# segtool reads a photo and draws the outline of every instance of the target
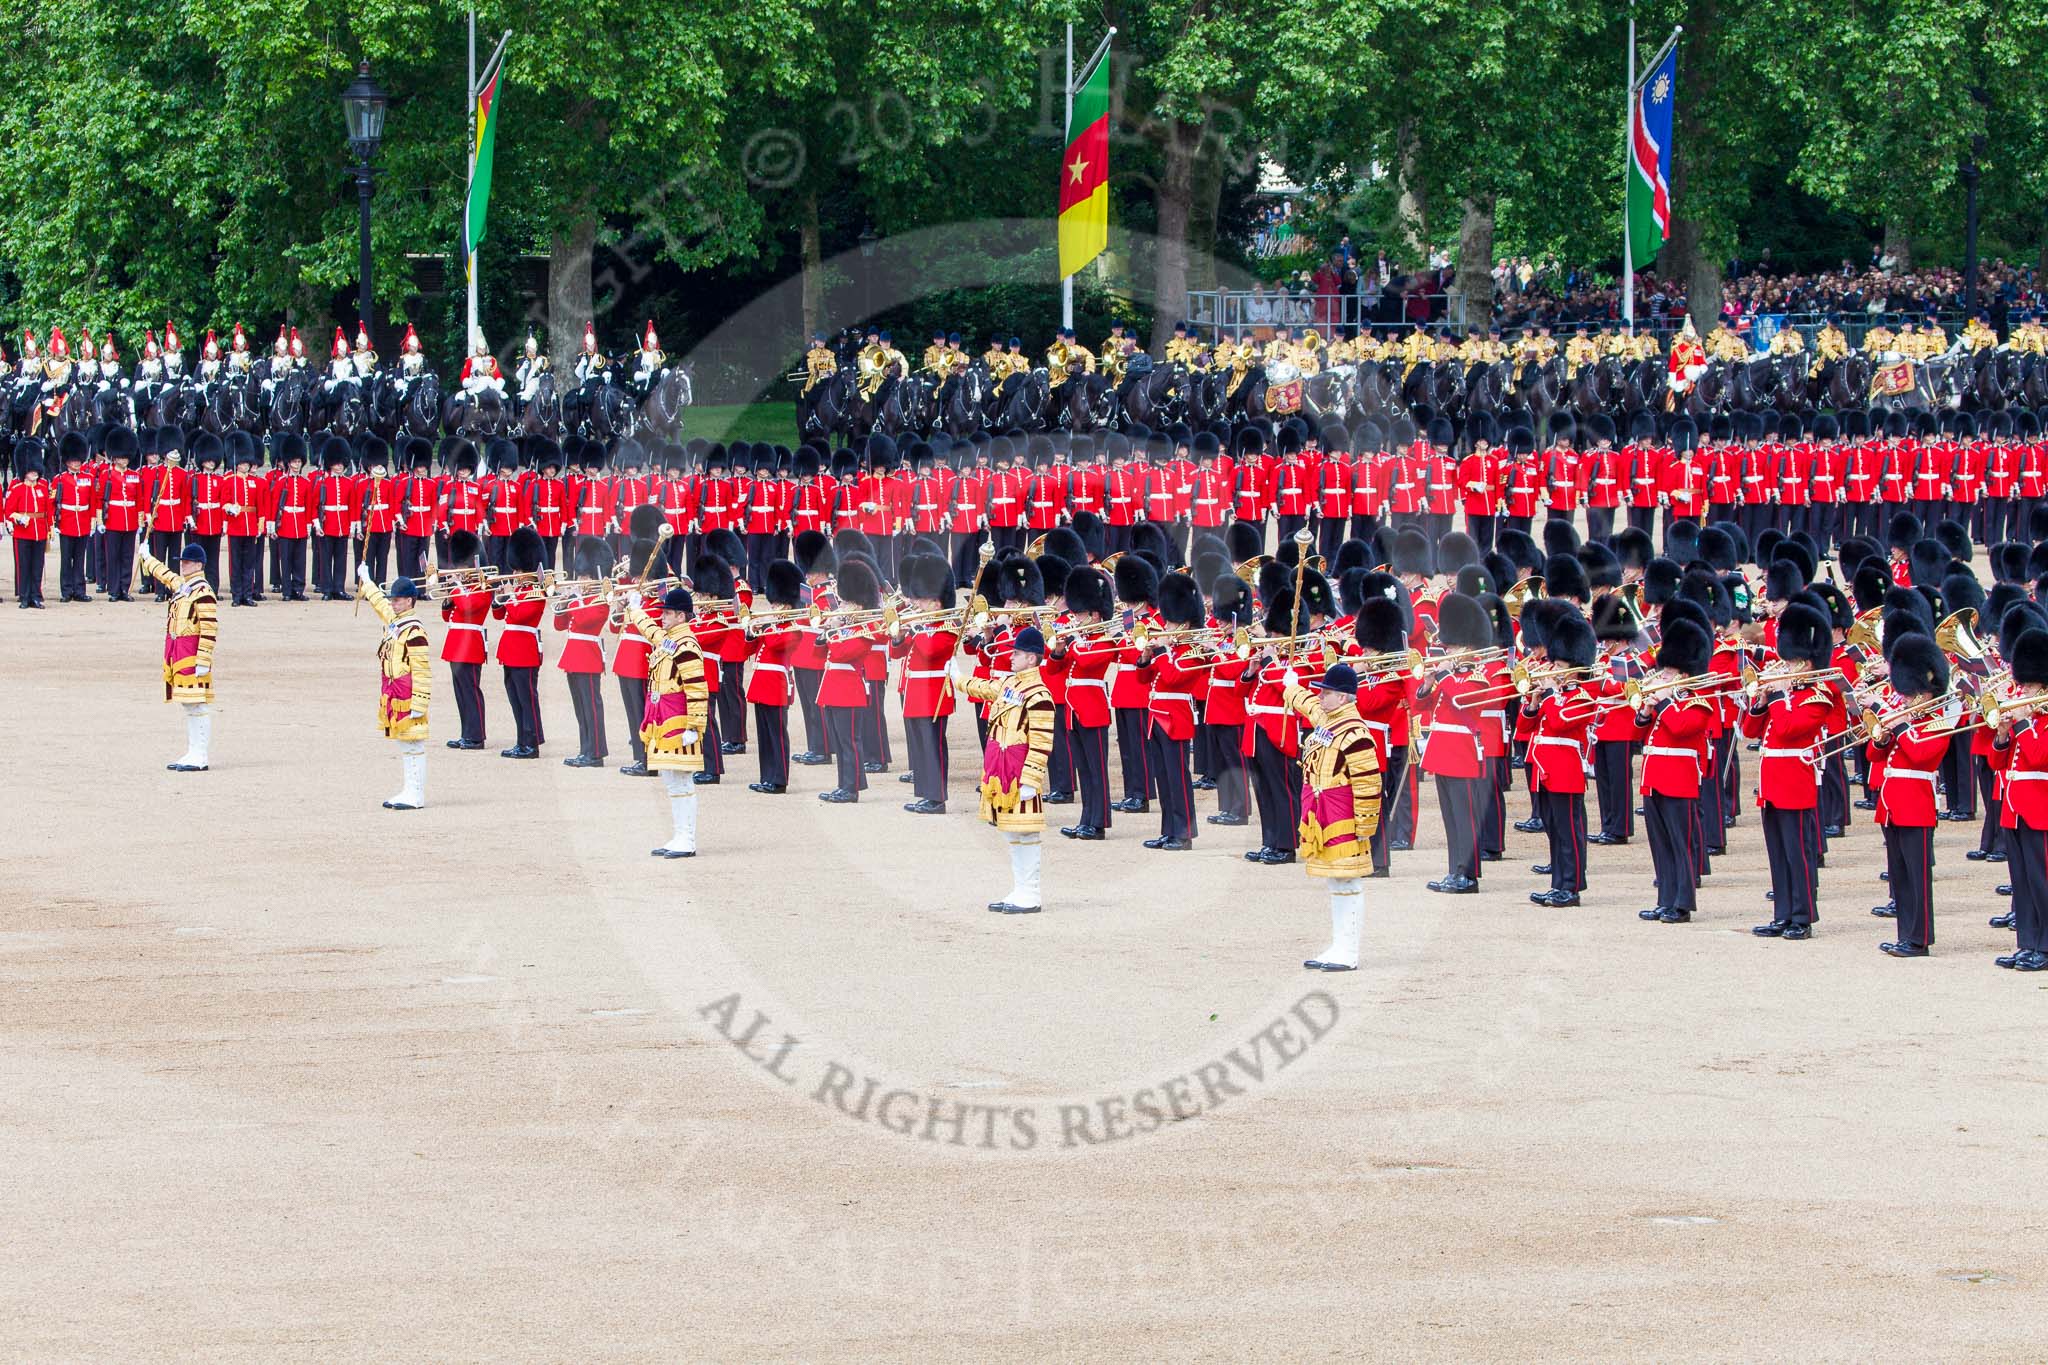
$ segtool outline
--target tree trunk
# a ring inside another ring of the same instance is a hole
[[[1900,273],[1910,272],[1912,251],[1910,235],[1902,223],[1888,218],[1884,224],[1882,252],[1896,258],[1895,272]]]
[[[1188,313],[1188,234],[1192,215],[1195,165],[1202,138],[1202,127],[1177,120],[1166,125],[1163,169],[1156,193],[1157,243],[1155,253],[1154,320],[1151,350],[1161,351],[1171,335],[1172,324]]]
[[[801,305],[803,336],[805,341],[823,326],[824,303],[823,299],[824,287],[817,193],[814,189],[805,192],[800,223],[801,283]]]
[[[1217,225],[1225,171],[1225,151],[1211,140],[1206,154],[1198,156],[1194,170],[1189,237],[1189,288],[1194,289],[1216,289],[1219,284],[1216,251]]]
[[[1491,273],[1495,231],[1495,195],[1487,192],[1469,196],[1464,200],[1459,239],[1456,286],[1463,300],[1465,329],[1469,332],[1486,330],[1492,318],[1493,278]]]
[[[572,374],[585,323],[593,321],[592,273],[596,219],[586,208],[563,230],[552,235],[548,272],[548,327],[550,355],[558,377]],[[469,350],[465,338],[464,355]]]
[[[1397,146],[1399,150],[1398,185],[1395,231],[1397,246],[1406,251],[1415,267],[1426,266],[1428,257],[1427,195],[1419,180],[1418,166],[1421,149],[1420,135],[1411,120],[1401,124],[1397,132]]]

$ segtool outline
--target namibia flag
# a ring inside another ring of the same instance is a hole
[[[1675,44],[1635,90],[1632,109],[1626,203],[1626,233],[1634,268],[1640,269],[1654,259],[1670,233],[1671,209],[1670,179],[1676,85],[1675,75],[1676,49]]]

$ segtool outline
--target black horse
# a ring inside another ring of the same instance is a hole
[[[800,393],[798,401],[800,435],[806,440],[850,434],[855,395],[852,377],[843,367],[820,380],[806,392]]]

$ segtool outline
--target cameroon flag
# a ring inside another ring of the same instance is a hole
[[[485,234],[487,208],[491,185],[495,135],[498,123],[496,97],[502,74],[502,62],[490,74],[478,93],[476,115],[476,137],[464,228],[465,260],[472,259]]]
[[[1061,279],[1071,277],[1105,250],[1107,241],[1107,166],[1109,95],[1109,57],[1107,52],[1074,95],[1059,189],[1059,259]]]

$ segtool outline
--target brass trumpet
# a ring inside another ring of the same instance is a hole
[[[429,600],[445,600],[460,593],[485,590],[489,580],[500,573],[496,566],[481,566],[434,571],[421,584],[421,596]]]

